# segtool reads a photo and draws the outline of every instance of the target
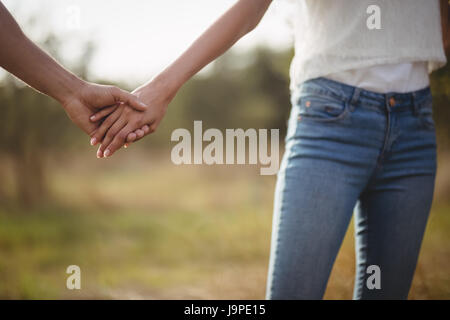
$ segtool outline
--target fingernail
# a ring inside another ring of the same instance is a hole
[[[101,158],[102,156],[100,149],[97,151],[97,158]]]
[[[147,108],[147,105],[142,102],[139,102],[142,107]]]
[[[124,148],[128,148],[128,144],[126,144],[125,143]]]
[[[109,156],[111,152],[110,151],[109,149],[106,149],[104,153],[104,156],[107,157]]]
[[[95,115],[94,115],[90,117],[90,120],[93,120],[91,121],[95,120],[96,116],[95,118]]]
[[[94,136],[92,139],[91,137],[90,144],[93,146],[96,144],[97,140]]]

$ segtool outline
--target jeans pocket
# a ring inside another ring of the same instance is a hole
[[[348,104],[346,101],[326,95],[316,94],[308,94],[301,96],[298,101],[299,115],[299,120],[305,119],[309,119],[313,121],[322,122],[333,122],[338,121],[346,117],[348,113]]]
[[[421,125],[422,128],[428,130],[435,130],[435,123],[433,117],[433,115],[432,104],[431,99],[420,106],[418,111],[418,115]]]

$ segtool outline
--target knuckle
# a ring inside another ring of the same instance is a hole
[[[107,132],[107,128],[103,129],[99,131],[99,136],[106,136]]]
[[[113,123],[113,119],[109,118],[107,118],[102,124],[101,129],[105,134],[106,132],[109,128],[110,128]]]
[[[117,149],[124,144],[125,141],[121,138],[117,138],[119,139],[115,139],[115,141],[111,144],[113,148],[113,149]]]
[[[122,132],[117,136],[119,137],[117,137],[119,141],[123,141],[127,138],[128,134],[126,132]]]
[[[100,138],[105,135],[103,134],[105,133],[104,130],[100,129],[93,135],[93,136],[97,138]]]
[[[142,128],[145,124],[143,119],[142,118],[138,118],[136,121],[136,123],[137,127]]]
[[[110,88],[111,92],[115,94],[119,94],[120,91],[119,88],[118,88],[115,86],[110,86]]]
[[[113,134],[110,130],[106,135],[106,139],[110,141],[114,136],[114,132]]]

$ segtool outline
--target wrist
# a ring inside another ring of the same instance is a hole
[[[169,73],[163,72],[162,72],[152,79],[148,85],[150,85],[157,90],[162,93],[162,96],[167,103],[169,103],[175,96],[181,86],[181,84],[177,83],[176,79],[172,78]]]
[[[80,100],[81,98],[81,93],[86,86],[88,86],[88,83],[72,74],[68,74],[61,80],[62,86],[55,95],[54,98],[61,103],[61,104],[65,110],[69,102],[75,100],[75,99]]]

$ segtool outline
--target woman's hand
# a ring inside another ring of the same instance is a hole
[[[89,121],[90,116],[101,109],[104,112],[112,112],[118,107],[119,103],[125,103],[140,111],[147,110],[147,106],[141,102],[139,100],[136,96],[118,88],[113,86],[101,85],[79,81],[80,85],[76,87],[73,93],[61,100],[62,105],[70,119],[80,128],[88,134],[92,135],[100,124]]]
[[[172,99],[178,89],[188,80],[205,66],[229,49],[236,41],[255,28],[270,5],[271,0],[239,0],[198,38],[182,55],[169,66],[154,80],[133,92],[140,100],[149,105],[149,109],[144,112],[134,111],[124,105],[119,106],[112,114],[110,109],[99,113],[92,120],[98,121],[108,116],[93,136],[93,142],[103,141],[97,153],[97,157],[110,156],[126,142],[130,143],[139,139],[145,135],[155,131],[166,111],[168,104]]]
[[[130,143],[138,140],[146,135],[155,131],[165,114],[169,103],[172,100],[173,96],[161,82],[154,80],[147,84],[138,88],[132,92],[139,100],[149,106],[146,111],[136,111],[125,104],[121,104],[115,109],[105,109],[100,111],[91,117],[91,122],[96,122],[106,118],[92,136],[91,143],[95,146],[96,142],[102,142],[97,152],[97,157],[109,157],[126,143]]]

